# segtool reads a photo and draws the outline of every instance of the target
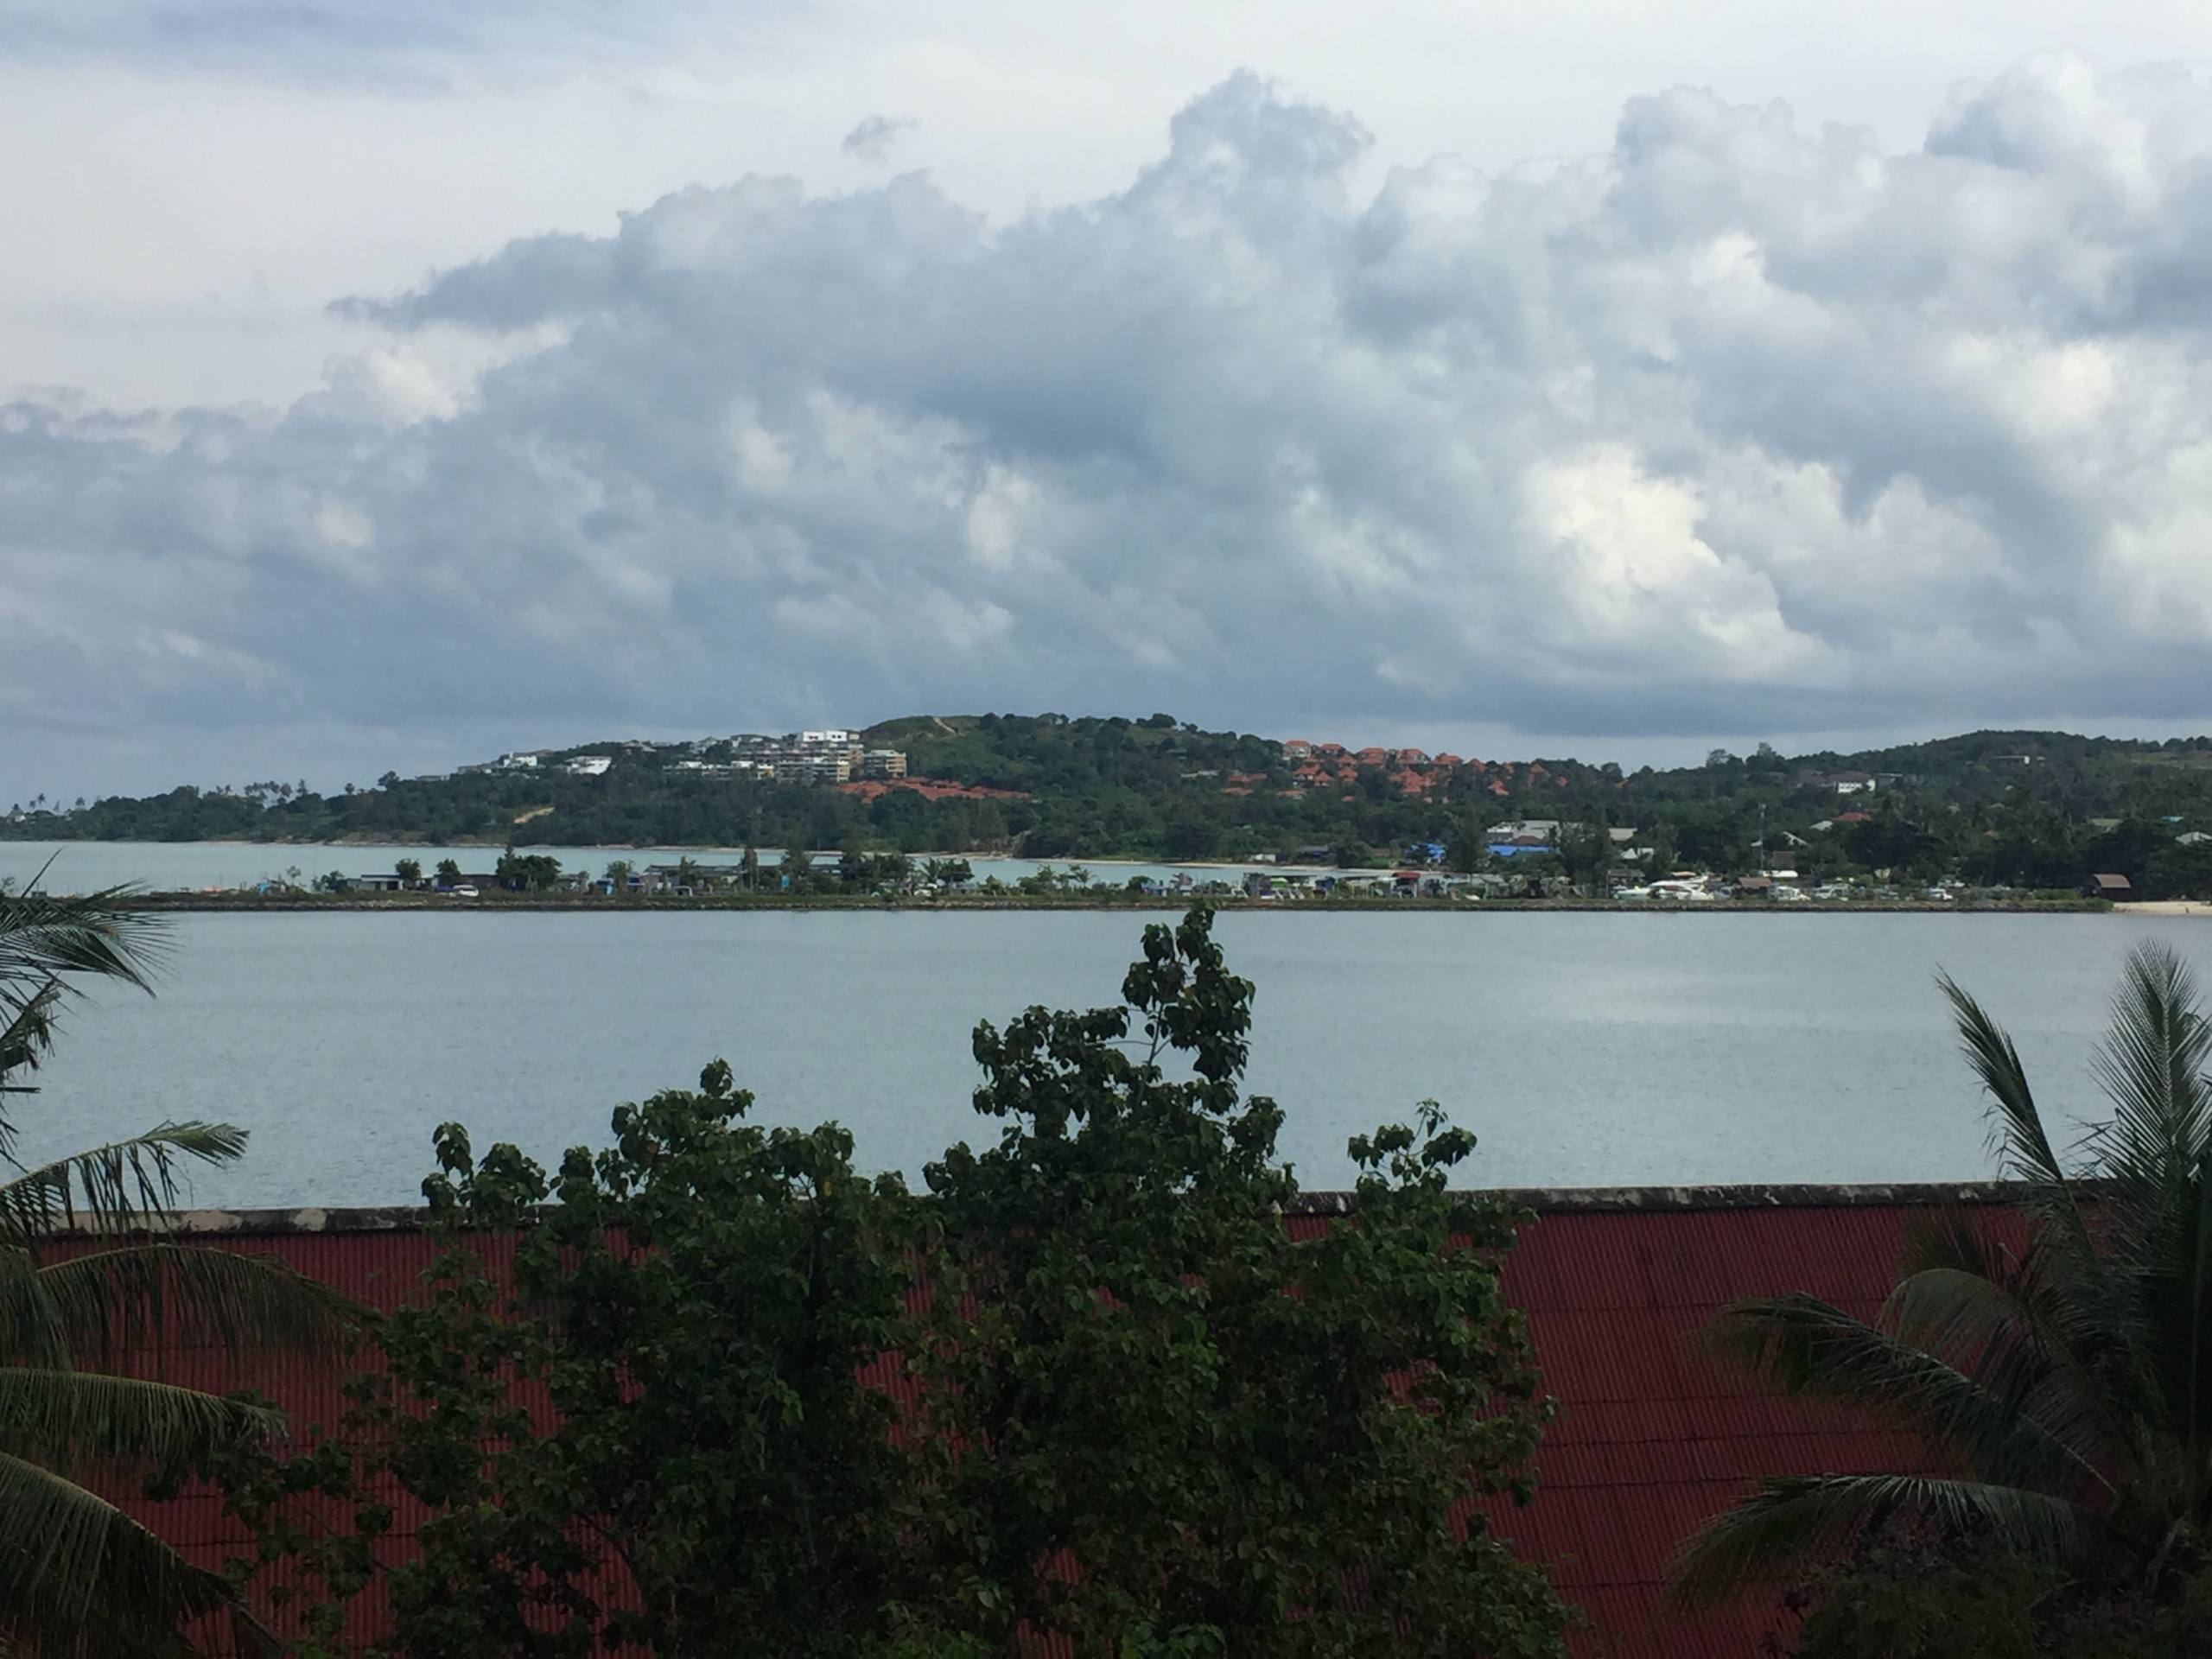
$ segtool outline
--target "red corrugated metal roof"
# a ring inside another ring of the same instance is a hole
[[[1707,1360],[1700,1337],[1714,1313],[1732,1298],[1800,1289],[1868,1312],[1885,1293],[1910,1205],[1729,1209],[1636,1209],[1540,1216],[1506,1260],[1506,1291],[1528,1313],[1546,1385],[1561,1407],[1537,1459],[1539,1495],[1529,1510],[1485,1502],[1492,1529],[1550,1567],[1561,1593],[1587,1611],[1592,1628],[1575,1640],[1578,1652],[1612,1659],[1745,1659],[1781,1621],[1772,1598],[1756,1595],[1720,1611],[1684,1618],[1661,1606],[1666,1562],[1681,1537],[1762,1475],[1896,1468],[1920,1459],[1916,1443],[1826,1408],[1770,1399]],[[422,1234],[386,1230],[291,1234],[221,1241],[218,1247],[267,1251],[365,1303],[390,1307],[418,1279],[433,1251]],[[169,1379],[219,1388],[253,1386],[279,1400],[299,1425],[334,1422],[341,1408],[335,1373],[276,1357],[175,1349],[149,1359]],[[132,1512],[197,1560],[213,1567],[243,1541],[212,1498],[196,1495],[164,1503],[125,1497]],[[894,1357],[869,1367],[866,1380],[900,1393]],[[1294,1234],[1309,1235],[1328,1223],[1304,1215],[1288,1220]],[[1058,1643],[1039,1639],[1029,1650],[1058,1656]]]

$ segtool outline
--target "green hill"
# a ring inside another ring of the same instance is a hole
[[[1604,868],[1623,830],[1660,868],[1756,868],[1763,821],[1769,859],[1816,876],[1874,868],[2034,887],[2075,887],[2092,869],[2128,874],[2145,893],[2212,891],[2212,844],[2177,839],[2212,825],[2212,738],[2146,742],[2043,732],[1987,731],[1847,754],[1717,756],[1707,766],[1634,772],[1570,758],[1509,760],[1420,754],[1304,756],[1258,734],[1204,731],[1161,714],[1137,718],[912,715],[868,728],[863,745],[905,753],[907,779],[846,785],[781,783],[715,772],[735,753],[728,739],[683,744],[604,743],[539,753],[535,765],[401,780],[326,795],[278,783],[179,789],[61,809],[35,801],[0,818],[5,838],[530,843],[562,845],[779,846],[1017,853],[1039,858],[1254,859],[1324,849],[1347,861],[1394,857],[1411,843],[1440,842],[1469,862],[1499,823],[1558,821],[1564,863]],[[608,757],[603,773],[575,775],[563,763],[585,754]]]

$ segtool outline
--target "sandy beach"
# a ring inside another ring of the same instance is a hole
[[[2133,915],[2212,917],[2212,903],[2193,900],[2167,900],[2126,902],[2114,906],[2115,912]]]

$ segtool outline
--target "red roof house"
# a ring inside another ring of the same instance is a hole
[[[1712,1362],[1701,1335],[1725,1303],[1742,1297],[1802,1289],[1863,1314],[1879,1306],[1910,1217],[1936,1202],[1987,1205],[2002,1199],[2002,1188],[1727,1188],[1518,1192],[1508,1196],[1537,1215],[1505,1260],[1506,1292],[1527,1313],[1545,1384],[1561,1408],[1537,1456],[1538,1496],[1525,1510],[1484,1499],[1492,1530],[1550,1569],[1561,1594],[1586,1611],[1592,1628],[1571,1639],[1576,1653],[1598,1659],[1748,1659],[1770,1631],[1786,1637],[1791,1626],[1775,1594],[1756,1590],[1719,1611],[1681,1616],[1662,1605],[1668,1560],[1682,1536],[1766,1474],[1911,1469],[1925,1465],[1919,1443],[1827,1407],[1771,1398]],[[362,1302],[390,1307],[428,1265],[434,1246],[417,1227],[421,1211],[301,1211],[210,1217],[225,1230],[219,1246],[270,1252]],[[298,1425],[336,1422],[341,1406],[337,1372],[286,1359],[201,1348],[147,1357],[169,1380],[218,1388],[257,1387],[287,1407]],[[156,1502],[122,1491],[119,1502],[198,1562],[216,1568],[245,1539],[211,1494]],[[1287,1220],[1294,1234],[1311,1234],[1351,1210],[1350,1195],[1313,1193]],[[1040,1639],[1033,1652],[1062,1659],[1064,1645]],[[363,1597],[356,1619],[375,1617]]]

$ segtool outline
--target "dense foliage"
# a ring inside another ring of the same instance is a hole
[[[2062,1567],[2030,1560],[1984,1542],[1946,1542],[1906,1533],[1871,1542],[1843,1564],[1815,1576],[1788,1598],[1787,1610],[1799,1616],[1785,1649],[1792,1659],[2201,1659],[2212,1644],[2212,1571],[2200,1566],[2153,1594],[2135,1585],[2082,1582]]]
[[[1788,1563],[1858,1552],[1807,1627],[1808,1652],[1828,1658],[1914,1652],[2139,1651],[2126,1643],[2173,1640],[2156,1652],[2212,1651],[2212,1034],[2187,969],[2170,948],[2147,944],[2133,952],[2093,1067],[2113,1112],[2088,1138],[2086,1168],[2069,1172],[2051,1142],[2013,1044],[1978,1004],[1947,979],[1965,1054],[1986,1092],[2007,1171],[2024,1188],[2013,1227],[1948,1215],[1914,1231],[1888,1304],[1869,1322],[1805,1294],[1743,1303],[1729,1309],[1716,1332],[1721,1348],[1783,1391],[1864,1407],[1926,1437],[1929,1463],[1920,1470],[1775,1479],[1691,1539],[1682,1557],[1679,1590],[1691,1598],[1727,1594]],[[2026,1595],[1979,1648],[1900,1646],[1878,1633],[1973,1624],[1991,1572],[2001,1569]]]
[[[238,1458],[224,1472],[313,1655],[344,1653],[347,1599],[381,1591],[395,1628],[383,1651],[418,1659],[603,1654],[954,1656],[1013,1654],[1022,1629],[1065,1631],[1085,1651],[1127,1656],[1559,1653],[1566,1616],[1543,1577],[1487,1534],[1472,1494],[1531,1495],[1527,1465],[1545,1417],[1523,1325],[1497,1289],[1510,1217],[1444,1190],[1472,1141],[1435,1114],[1361,1140],[1358,1218],[1294,1235],[1281,1211],[1296,1188],[1274,1154],[1278,1109],[1240,1092],[1252,987],[1229,973],[1203,912],[1150,929],[1119,1005],[1084,1013],[1033,1010],[976,1033],[980,1109],[1006,1127],[981,1151],[957,1146],[930,1170],[931,1195],[855,1175],[843,1131],[758,1128],[720,1061],[690,1090],[619,1109],[607,1151],[571,1151],[551,1179],[505,1146],[477,1158],[449,1126],[427,1193],[445,1245],[422,1294],[389,1319],[340,1434],[290,1463]]]
[[[1948,876],[2027,889],[2076,888],[2091,871],[2127,875],[2142,897],[2212,894],[2212,842],[2183,842],[2179,836],[2212,829],[2212,738],[2146,742],[2031,732],[1992,732],[1855,753],[1715,755],[1703,766],[1632,772],[1574,760],[1384,760],[1315,773],[1273,738],[1201,731],[1161,714],[1144,720],[988,715],[899,719],[868,730],[865,742],[905,751],[912,774],[978,791],[937,797],[912,789],[777,784],[677,769],[678,756],[714,762],[728,746],[595,746],[547,753],[536,768],[407,781],[389,773],[374,786],[327,795],[276,782],[63,805],[39,799],[0,819],[0,836],[504,844],[519,832],[544,845],[783,847],[879,851],[1013,851],[1043,860],[1131,855],[1192,861],[1318,850],[1353,861],[1429,842],[1447,846],[1462,868],[1482,862],[1484,826],[1525,818],[1586,825],[1587,857],[1563,844],[1567,864],[1604,864],[1604,829],[1633,829],[1656,868],[1756,868],[1763,827],[1770,859],[1815,877],[1885,870],[1904,880]],[[1840,797],[1827,778],[1838,771],[1880,775],[1874,789]],[[586,752],[613,758],[602,776],[569,775],[559,762]]]

